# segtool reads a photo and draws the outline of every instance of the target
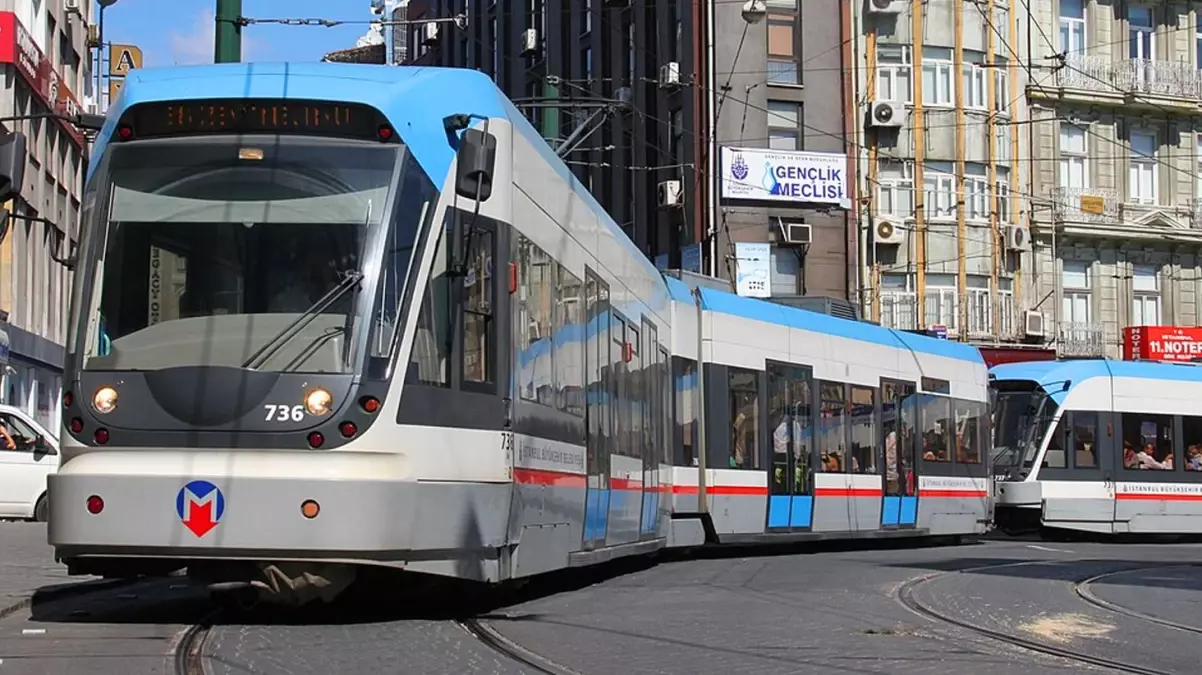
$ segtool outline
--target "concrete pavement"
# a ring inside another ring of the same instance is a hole
[[[65,566],[54,562],[52,547],[47,543],[47,529],[45,523],[22,522],[0,522],[0,612],[31,596],[39,588],[89,580],[93,577],[68,577]]]

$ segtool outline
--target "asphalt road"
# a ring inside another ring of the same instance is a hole
[[[719,557],[663,563],[573,590],[530,599],[488,614],[482,622],[525,649],[581,675],[648,673],[721,674],[744,673],[896,673],[908,675],[995,674],[1046,675],[1087,671],[1081,664],[1007,645],[965,629],[918,615],[897,601],[897,591],[906,581],[931,576],[914,588],[914,598],[944,614],[1038,642],[1176,673],[1195,673],[1202,650],[1202,634],[1153,624],[1139,615],[1202,625],[1202,570],[1192,565],[1202,551],[1200,545],[1043,544],[1003,541],[953,547],[825,551],[807,554]],[[210,632],[202,650],[207,675],[342,673],[518,673],[535,671],[490,648],[454,621],[434,616],[413,618],[411,607],[370,613],[340,612],[308,620],[222,619]],[[161,581],[90,596],[86,601],[63,599],[0,619],[0,675],[174,673],[171,652],[182,630],[211,611],[204,595],[179,582]],[[1100,574],[1087,588],[1094,597],[1135,613],[1121,614],[1087,603],[1077,594],[1073,583]]]

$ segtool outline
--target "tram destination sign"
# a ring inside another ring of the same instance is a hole
[[[372,140],[388,140],[380,134],[387,122],[379,112],[368,106],[348,103],[315,101],[232,99],[159,102],[135,105],[123,119],[123,123],[130,125],[137,138],[206,134],[252,134],[257,133],[335,136]]]

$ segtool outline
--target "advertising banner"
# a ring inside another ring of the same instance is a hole
[[[82,107],[67,84],[62,81],[51,60],[45,57],[31,35],[12,12],[0,12],[0,63],[13,65],[41,101],[54,112],[62,115],[73,116],[82,112]],[[80,129],[65,120],[59,120],[61,128],[82,148],[86,141]]]
[[[843,154],[722,147],[721,151],[722,199],[726,201],[776,202],[834,205],[850,208],[847,171],[847,157]]]
[[[764,298],[771,297],[770,276],[770,245],[766,243],[753,243],[739,242],[735,244],[736,254],[736,262],[737,292],[740,296]]]

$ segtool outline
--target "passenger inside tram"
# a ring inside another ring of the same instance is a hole
[[[1196,445],[1190,445],[1186,453],[1186,461],[1184,467],[1186,471],[1202,471],[1202,447]]]

